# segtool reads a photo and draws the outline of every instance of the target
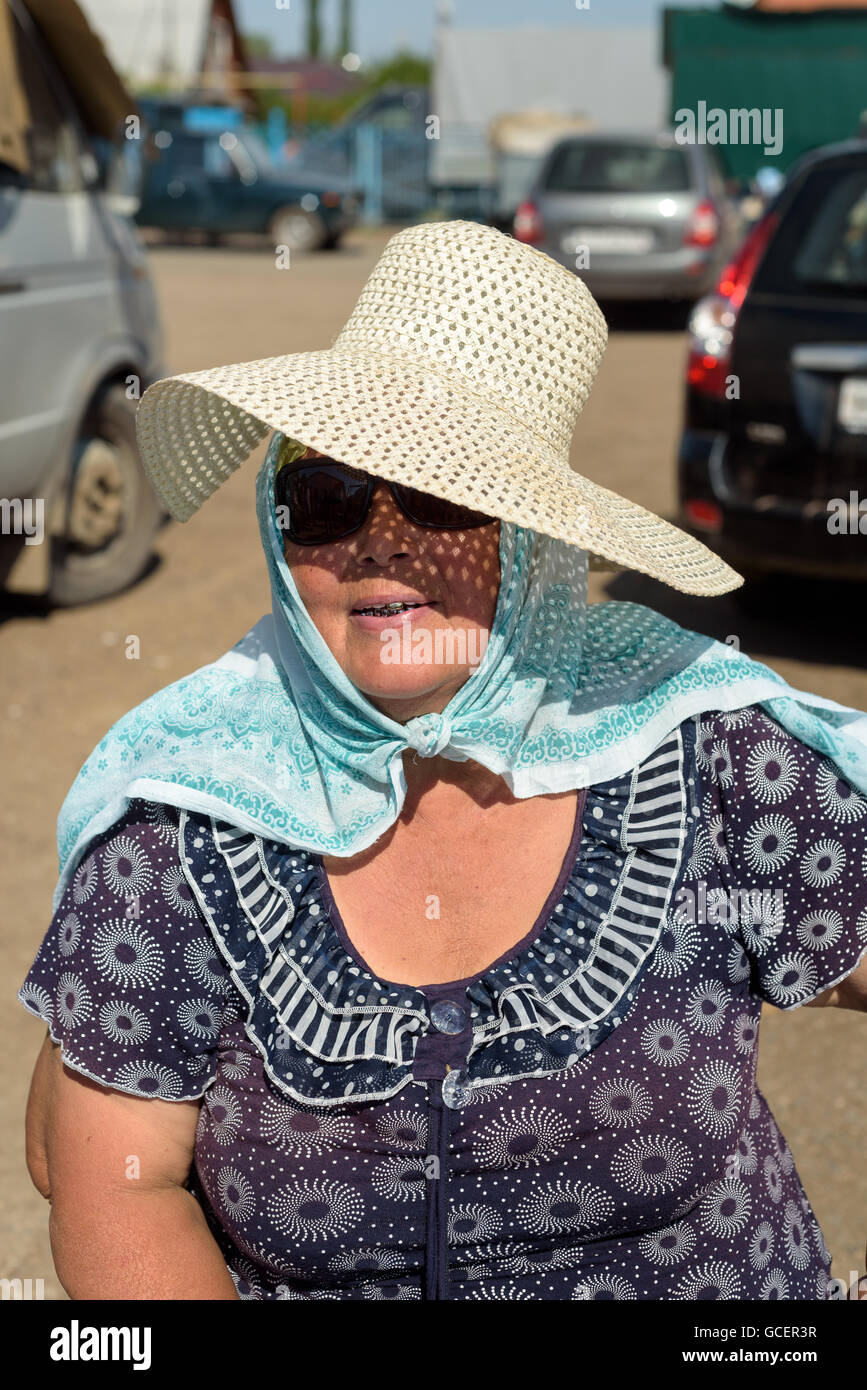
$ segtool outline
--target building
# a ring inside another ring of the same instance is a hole
[[[257,86],[287,91],[302,90],[312,95],[326,97],[336,97],[356,90],[362,86],[362,80],[357,74],[346,70],[339,62],[330,62],[320,59],[289,59],[255,57],[250,59],[249,68]]]
[[[102,40],[114,66],[133,92],[154,91],[194,93],[224,102],[234,102],[253,109],[255,104],[250,78],[251,68],[237,23],[232,0],[78,0],[90,23]]]

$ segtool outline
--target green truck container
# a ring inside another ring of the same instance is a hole
[[[663,57],[671,76],[669,117],[674,128],[688,129],[684,112],[694,113],[697,138],[704,132],[730,177],[747,181],[764,165],[786,169],[808,149],[857,136],[867,104],[867,9],[782,13],[723,7],[716,10],[667,8],[663,12]],[[765,112],[765,132],[779,125],[782,138],[779,154],[761,138],[742,139],[746,131],[754,138],[758,125],[735,112]],[[727,138],[718,143],[714,137],[721,133]]]

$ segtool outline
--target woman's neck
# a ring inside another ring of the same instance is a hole
[[[421,802],[433,796],[447,801],[453,798],[458,801],[468,797],[480,807],[489,807],[499,803],[513,803],[515,799],[502,776],[491,771],[473,760],[455,761],[440,756],[421,758],[410,748],[403,753],[403,765],[407,788],[404,812],[410,816]]]

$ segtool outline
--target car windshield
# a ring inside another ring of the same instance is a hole
[[[690,169],[684,150],[642,143],[573,141],[562,145],[553,154],[544,181],[546,190],[558,192],[619,193],[666,193],[686,191],[691,188]]]
[[[270,174],[274,172],[274,164],[264,141],[255,131],[244,129],[238,136],[238,142],[251,160],[258,172],[265,174]]]

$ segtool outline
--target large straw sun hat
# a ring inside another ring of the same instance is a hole
[[[617,565],[637,570],[688,593],[713,596],[737,587],[741,578],[705,546],[678,528],[570,469],[569,452],[574,429],[599,367],[608,336],[604,317],[580,277],[545,254],[487,226],[459,220],[410,226],[389,239],[348,320],[329,349],[291,354],[167,377],[154,383],[142,396],[136,420],[142,461],[155,490],[175,519],[186,522],[273,429],[353,466],[574,544]]]

